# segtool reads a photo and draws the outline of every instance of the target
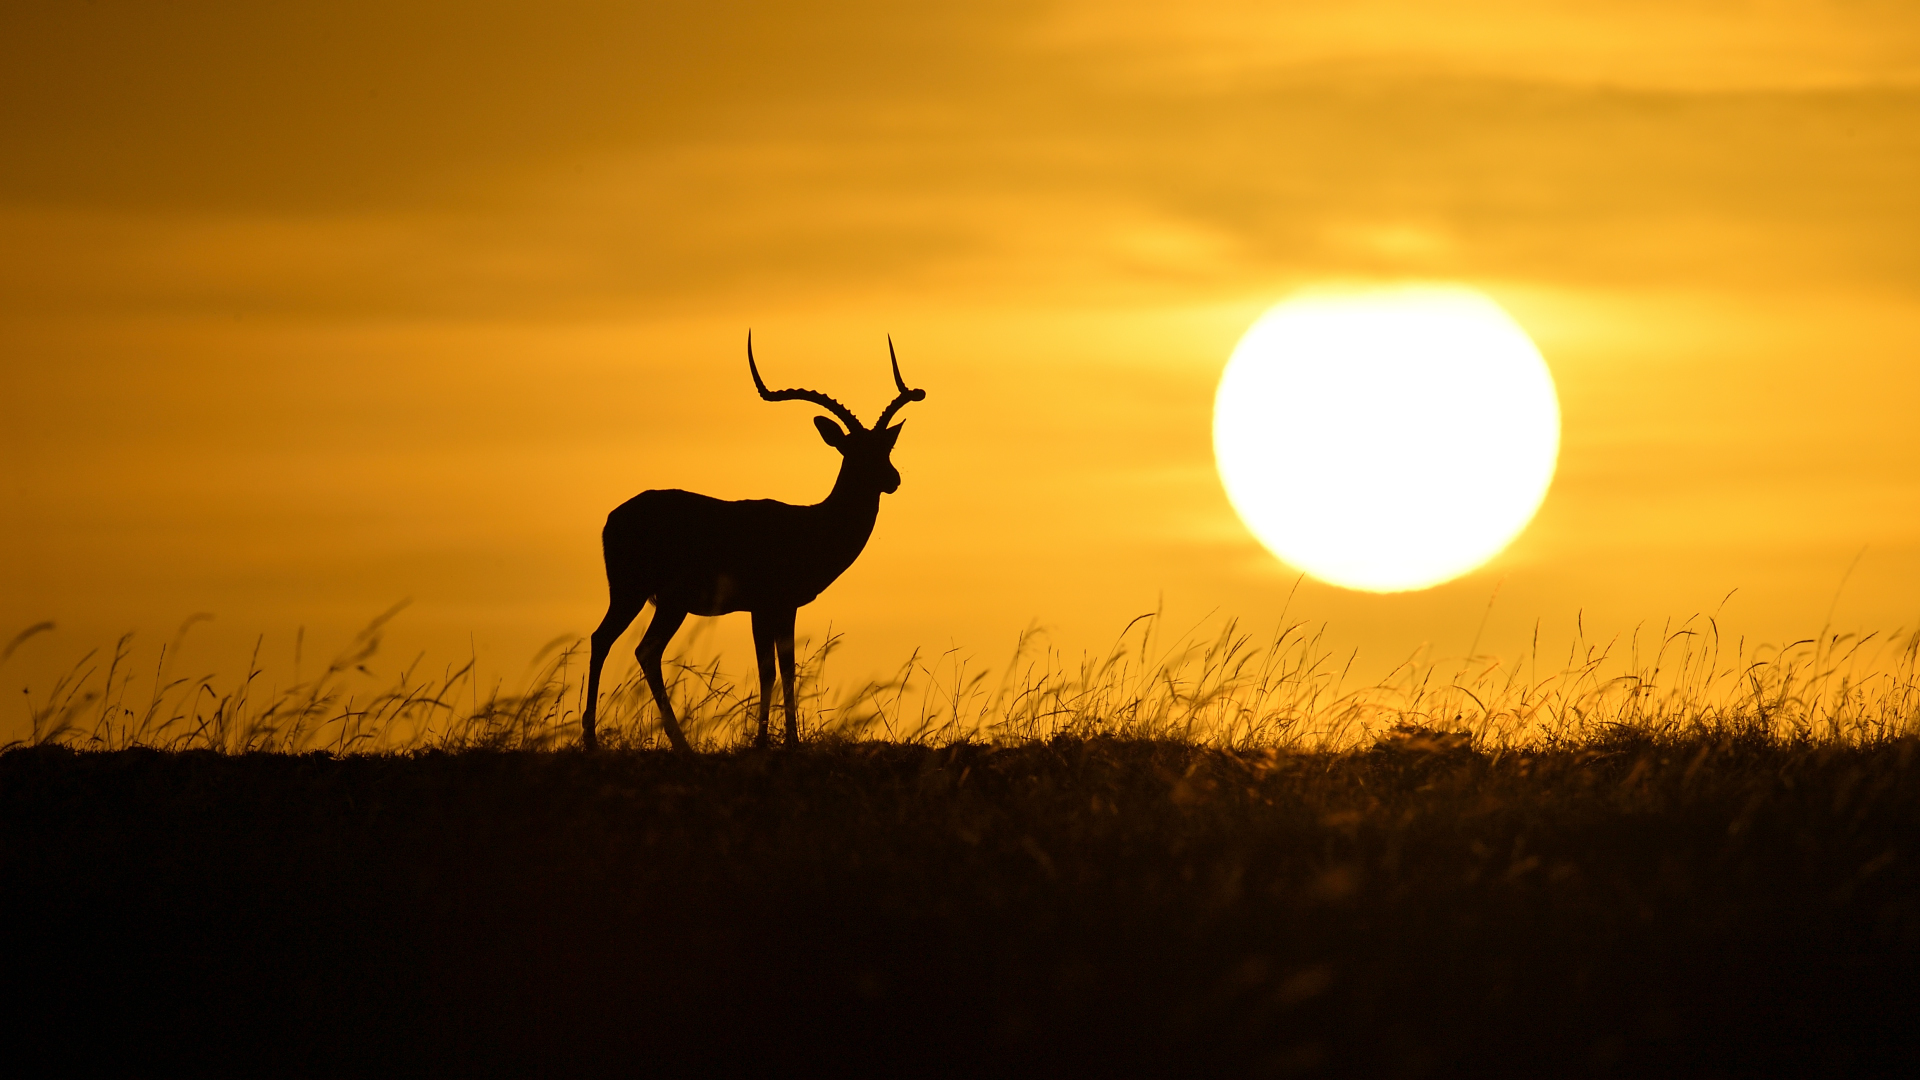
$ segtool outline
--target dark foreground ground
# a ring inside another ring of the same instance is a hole
[[[1350,756],[1235,756],[1173,744],[1065,741],[1019,749],[846,746],[683,759],[655,753],[474,753],[352,758],[16,750],[0,757],[0,902],[5,908],[8,1057],[129,1066],[137,1073],[386,1074],[390,1073],[1052,1075],[1868,1075],[1920,1064],[1920,792],[1912,741],[1862,751],[1721,738],[1660,743],[1628,738],[1552,753],[1484,755],[1424,739]]]

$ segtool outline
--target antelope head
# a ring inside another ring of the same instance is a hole
[[[863,489],[886,493],[897,492],[902,479],[889,458],[904,424],[888,424],[907,402],[924,400],[927,394],[921,389],[910,389],[902,379],[890,335],[888,341],[892,371],[898,393],[871,428],[864,426],[849,409],[831,397],[816,391],[801,389],[770,390],[759,375],[748,336],[749,368],[760,396],[767,401],[803,400],[816,404],[834,414],[845,427],[824,416],[815,417],[814,422],[823,440],[843,455],[842,480]]]

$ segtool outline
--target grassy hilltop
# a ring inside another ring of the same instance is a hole
[[[1630,730],[1530,749],[1478,750],[1464,737],[1404,730],[1352,751],[1219,750],[1175,741],[1061,738],[1012,746],[823,742],[795,752],[471,752],[349,756],[21,748],[0,756],[0,897],[14,930],[6,966],[24,1049],[160,1072],[228,1064],[270,1073],[722,1074],[749,1067],[898,1075],[1458,1075],[1499,1067],[1539,1075],[1740,1075],[1783,1071],[1849,1074],[1920,1061],[1912,1020],[1920,1000],[1920,741],[1908,737],[1851,745],[1779,738],[1751,727],[1659,734]]]
[[[522,691],[481,693],[471,666],[368,688],[382,621],[308,681],[190,679],[136,657],[127,639],[28,701],[27,738],[0,756],[0,904],[13,931],[5,957],[16,1053],[137,1072],[548,1074],[1221,1075],[1856,1075],[1920,1064],[1920,676],[1920,637],[1823,635],[1781,650],[1723,646],[1711,619],[1571,654],[1558,672],[1534,658],[1404,666],[1378,685],[1357,687],[1300,626],[1257,648],[1230,623],[1215,639],[1158,646],[1150,619],[1108,653],[1068,665],[1052,652],[1024,651],[995,679],[948,654],[838,698],[823,690],[828,641],[804,665],[800,750],[745,750],[757,702],[708,666],[676,665],[673,692],[701,755],[661,752],[650,697],[630,674],[608,685],[602,732],[614,750],[580,753],[575,652],[557,641]]]

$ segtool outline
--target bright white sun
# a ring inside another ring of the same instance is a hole
[[[1303,293],[1269,310],[1241,338],[1222,375],[1213,412],[1217,466],[1232,505],[1257,538],[1277,557],[1323,581],[1358,590],[1389,592],[1427,588],[1471,571],[1502,551],[1533,517],[1551,482],[1559,448],[1560,416],[1552,375],[1525,331],[1491,299],[1464,287],[1411,286],[1357,291]]]

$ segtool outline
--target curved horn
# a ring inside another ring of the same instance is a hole
[[[891,338],[888,334],[889,353],[893,374],[899,394],[883,411],[875,425],[875,430],[884,429],[895,414],[908,402],[925,400],[926,392],[922,389],[911,389],[907,387],[901,375]]]
[[[813,403],[829,410],[842,420],[850,430],[866,430],[852,412],[831,397],[816,391],[797,389],[770,390],[761,377],[754,359],[751,344],[751,334],[749,330],[747,346],[750,372],[760,396],[767,401],[801,400]]]

